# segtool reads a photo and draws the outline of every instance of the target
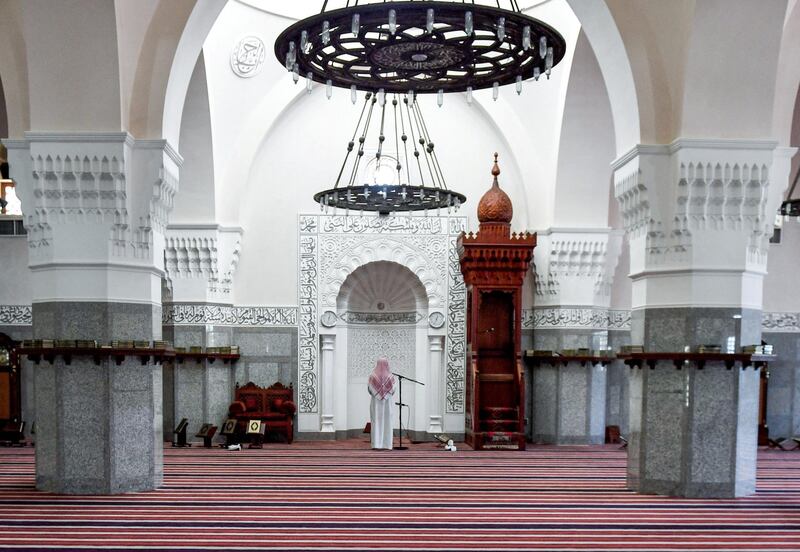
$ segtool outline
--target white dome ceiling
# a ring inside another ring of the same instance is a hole
[[[340,308],[355,312],[409,312],[417,310],[418,300],[425,302],[426,295],[423,285],[416,276],[407,268],[397,263],[386,261],[375,261],[362,266],[349,275],[342,285],[337,302]]]

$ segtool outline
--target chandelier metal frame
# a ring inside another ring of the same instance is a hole
[[[351,138],[334,187],[317,193],[314,197],[324,211],[328,208],[361,211],[373,211],[383,214],[397,211],[406,212],[437,209],[458,210],[466,200],[465,196],[447,188],[437,155],[421,110],[414,95],[400,96],[394,93],[390,99],[386,93],[375,94],[367,92],[355,129]],[[380,183],[371,184],[358,182],[369,136],[373,126],[377,127],[376,151],[373,158],[379,162],[393,152],[397,177],[396,184]]]
[[[326,11],[326,0],[320,13],[301,20],[284,30],[276,41],[274,51],[279,61],[298,76],[333,86],[368,91],[439,93],[475,90],[508,84],[549,74],[551,68],[560,62],[566,51],[566,42],[555,29],[536,19],[521,13],[515,0],[509,0],[510,9],[479,4],[464,2],[425,0],[406,0],[369,3],[348,2],[347,7]]]

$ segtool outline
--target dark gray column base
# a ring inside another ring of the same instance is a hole
[[[114,360],[102,360],[98,366],[91,358],[73,357],[70,366],[58,357],[52,365],[43,360],[35,369],[36,405],[37,415],[36,478],[38,490],[62,494],[110,494],[150,490],[160,487],[163,479],[161,400],[161,368],[158,364],[142,366],[138,358],[124,360],[120,366]]]
[[[532,391],[532,429],[531,438],[533,442],[545,444],[576,445],[603,444],[605,437],[606,390],[606,367],[570,362],[566,365],[540,365],[531,369]]]

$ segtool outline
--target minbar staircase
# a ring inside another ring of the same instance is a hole
[[[480,417],[478,425],[480,430],[474,436],[476,448],[485,449],[524,450],[526,441],[524,433],[520,429],[520,422],[519,409],[515,407],[482,407],[480,411]]]

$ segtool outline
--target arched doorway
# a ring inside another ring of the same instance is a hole
[[[441,431],[441,405],[439,385],[441,358],[431,359],[431,339],[442,341],[441,336],[429,337],[428,309],[429,305],[428,295],[419,277],[406,266],[394,261],[374,261],[362,265],[349,274],[340,287],[336,300],[336,309],[339,320],[335,330],[335,347],[333,368],[331,372],[337,433],[358,434],[369,419],[369,397],[366,389],[368,377],[379,357],[386,356],[393,371],[427,384],[422,386],[407,382],[403,385],[403,403],[407,404],[402,413],[403,427],[413,436],[420,437],[428,431]],[[323,357],[326,350],[326,335],[322,334]],[[441,345],[437,352],[441,356]],[[394,400],[399,401],[397,393]]]

